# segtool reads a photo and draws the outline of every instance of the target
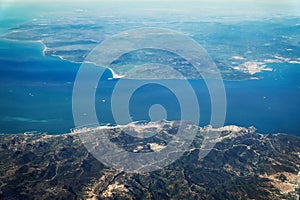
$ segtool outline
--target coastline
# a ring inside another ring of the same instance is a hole
[[[300,58],[299,58],[295,60],[278,56],[275,55],[273,58],[262,60],[264,61],[248,61],[244,58],[239,56],[233,56],[232,58],[236,60],[244,60],[245,62],[238,66],[232,66],[233,69],[249,74],[252,77],[246,78],[236,79],[224,78],[221,80],[228,81],[243,81],[260,80],[264,78],[265,77],[260,76],[256,77],[255,75],[264,72],[273,72],[274,70],[271,66],[267,66],[268,64],[285,63],[292,64],[296,64],[294,65],[300,64]],[[7,38],[4,36],[10,33],[10,32],[0,35],[0,38],[4,40],[16,42],[33,43],[38,43],[42,45],[42,47],[41,52],[42,56],[57,57],[61,60],[77,64],[89,63],[93,64],[97,67],[97,64],[92,62],[86,61],[80,62],[71,60],[64,57],[64,56],[53,53],[48,55],[47,54],[46,52],[51,49],[47,46],[43,40],[44,39],[34,40],[22,40]],[[114,70],[109,67],[107,67],[111,72],[113,77],[108,80],[114,79],[118,79],[123,78],[127,75],[121,75],[117,74]],[[195,79],[187,79],[190,80],[197,80]]]
[[[272,68],[265,68],[265,66],[261,66],[260,64],[264,62],[255,61],[251,62],[250,61],[244,63],[240,66],[236,67],[233,67],[233,68],[242,72],[246,72],[253,77],[241,79],[223,79],[221,80],[230,81],[235,81],[254,80],[258,80],[264,78],[262,77],[254,77],[252,76],[256,74],[265,71],[272,71]],[[11,33],[9,32],[0,36],[0,38],[2,38],[5,40],[17,42],[27,42],[38,43],[42,45],[42,50],[41,54],[44,56],[55,57],[57,57],[62,60],[77,64],[89,63],[93,64],[97,67],[97,64],[93,62],[87,61],[79,62],[64,58],[64,56],[53,53],[48,55],[47,56],[46,52],[51,49],[47,46],[43,40],[44,39],[34,40],[20,40],[16,39],[6,38],[5,35]],[[109,67],[107,67],[111,72],[113,77],[109,79],[118,79],[123,78],[126,76],[117,74],[114,70]],[[191,80],[197,80],[195,79],[188,79]]]
[[[208,190],[211,198],[215,197],[215,186],[218,185],[217,190],[220,199],[230,191],[232,195],[229,199],[237,198],[236,191],[240,191],[237,196],[241,198],[246,196],[252,199],[265,199],[261,197],[271,198],[275,196],[279,199],[286,199],[291,196],[297,197],[300,180],[299,166],[300,159],[299,146],[300,138],[289,134],[265,135],[260,134],[255,131],[246,129],[239,129],[233,132],[236,127],[222,129],[221,137],[205,157],[199,159],[199,152],[203,151],[202,145],[203,141],[201,136],[205,132],[199,132],[193,143],[185,150],[183,155],[170,165],[166,165],[156,171],[138,174],[124,173],[122,169],[115,169],[101,160],[97,160],[93,152],[101,149],[102,143],[98,140],[93,140],[86,147],[80,137],[79,133],[58,135],[36,134],[10,135],[0,135],[0,157],[5,158],[1,165],[1,179],[2,185],[0,193],[0,197],[4,198],[18,195],[18,199],[39,198],[52,199],[64,197],[68,199],[80,198],[84,199],[113,197],[136,198],[141,188],[151,194],[157,195],[157,188],[167,191],[173,189],[171,198],[177,198],[180,191],[183,198],[191,194],[196,194],[192,199],[206,199]],[[167,144],[158,137],[151,141],[137,139],[124,141],[124,137],[119,130],[106,131],[115,138],[121,138],[114,142],[128,152],[143,154],[154,152],[162,152],[163,159],[169,156],[163,151]],[[131,165],[135,163],[130,159],[123,158],[125,162]],[[220,181],[220,177],[226,177],[227,181]],[[152,187],[144,186],[151,181]],[[189,186],[194,190],[190,194]],[[165,198],[164,191],[160,198]],[[200,187],[191,187],[196,184]],[[138,198],[144,198],[141,194]]]
[[[140,123],[139,121],[135,121],[124,125],[112,125],[108,124],[104,125],[89,126],[77,128],[72,128],[71,127],[70,132],[60,133],[53,134],[53,133],[50,134],[46,132],[32,131],[28,131],[21,133],[0,133],[0,135],[45,135],[50,137],[54,136],[72,135],[76,135],[84,133],[87,133],[88,131],[101,130],[106,130],[125,129],[129,129],[137,131],[137,132],[142,131],[145,129],[154,129],[152,128],[159,130],[161,125],[162,121],[150,122],[146,122]],[[241,132],[243,135],[245,132],[255,132],[255,133],[260,135],[266,137],[269,135],[290,135],[295,137],[300,138],[300,135],[296,133],[287,133],[283,132],[273,133],[265,133],[257,132],[257,130],[254,126],[250,126],[248,127],[231,124],[232,125],[224,125],[220,127],[212,127],[211,125],[207,125],[203,126],[197,125],[197,129],[202,132],[212,131],[221,132],[219,133],[226,132],[230,132],[235,135],[239,136],[235,134]],[[175,124],[180,122],[178,121],[169,121],[165,120],[163,121],[173,126]],[[219,138],[216,140],[218,141],[221,139]]]

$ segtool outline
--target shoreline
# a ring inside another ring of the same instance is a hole
[[[54,134],[52,133],[50,134],[46,132],[32,131],[28,131],[21,133],[0,133],[0,136],[11,135],[19,136],[22,135],[33,135],[31,136],[38,135],[53,136],[72,135],[76,135],[80,134],[85,133],[91,130],[105,130],[122,129],[126,129],[143,130],[143,128],[152,128],[154,127],[159,128],[160,125],[164,124],[163,122],[167,123],[171,125],[180,121],[171,121],[163,120],[165,121],[160,121],[150,122],[140,123],[140,121],[131,122],[127,124],[123,125],[109,125],[109,124],[93,126],[93,127],[89,126],[78,128],[74,128],[70,129],[70,132],[60,133]],[[253,131],[258,134],[265,136],[270,135],[291,135],[296,137],[300,137],[300,134],[294,133],[281,132],[273,133],[264,133],[258,132],[256,128],[254,126],[250,126],[248,127],[231,124],[232,125],[224,125],[222,126],[217,128],[210,125],[200,126],[201,125],[196,125],[199,130],[203,132],[208,131],[215,131],[220,132],[225,131],[235,133],[237,133],[243,130],[249,130]]]
[[[80,64],[81,65],[85,63],[90,63],[96,66],[98,66],[97,64],[93,62],[87,61],[80,62],[74,61],[64,58],[64,56],[60,55],[53,53],[55,54],[46,55],[46,51],[47,51],[52,48],[50,48],[44,43],[43,39],[37,40],[22,40],[7,38],[4,36],[7,34],[3,34],[5,35],[0,36],[0,38],[4,39],[4,40],[16,42],[21,42],[38,43],[42,45],[42,50],[41,55],[43,56],[56,57],[60,59],[61,60],[76,64]],[[240,81],[255,80],[259,80],[264,78],[262,77],[254,77],[253,75],[257,74],[256,73],[260,73],[264,71],[273,71],[268,69],[270,68],[264,69],[263,70],[260,66],[259,69],[261,70],[257,71],[256,69],[255,73],[253,73],[252,72],[252,68],[250,71],[248,68],[244,69],[240,67],[237,68],[241,68],[239,71],[245,72],[245,70],[249,72],[247,73],[252,76],[250,77],[249,78],[235,79],[223,79],[221,80],[228,81]],[[120,75],[118,74],[113,70],[109,67],[107,67],[111,72],[112,73],[112,77],[108,80],[124,78],[126,76],[124,75]],[[252,63],[259,63],[261,62],[256,61],[250,62]],[[186,79],[189,80],[199,80],[197,79]],[[172,80],[174,79],[169,79]]]

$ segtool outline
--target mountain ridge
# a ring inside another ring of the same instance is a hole
[[[300,168],[300,137],[284,134],[266,135],[260,134],[252,127],[248,128],[232,126],[225,128],[218,128],[221,132],[219,140],[206,157],[199,159],[198,155],[204,136],[203,131],[212,127],[201,128],[188,151],[171,165],[159,170],[141,174],[129,173],[107,168],[92,156],[83,146],[77,133],[57,135],[38,134],[0,135],[0,185],[0,199],[46,199],[50,198],[69,199],[180,199],[293,199],[299,198]],[[113,137],[124,137],[115,129],[111,128]],[[148,144],[143,147],[145,152],[154,150]],[[113,141],[121,143],[122,139]]]

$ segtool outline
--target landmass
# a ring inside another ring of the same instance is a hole
[[[299,26],[297,17],[273,18],[269,18],[261,20],[248,20],[236,22],[227,21],[223,19],[211,22],[211,20],[185,21],[179,24],[175,23],[170,23],[171,17],[156,22],[151,18],[122,17],[118,16],[105,17],[92,15],[88,17],[86,12],[83,13],[71,10],[65,12],[63,16],[57,15],[51,15],[51,21],[47,15],[38,17],[12,28],[6,33],[0,36],[1,38],[21,41],[35,41],[44,44],[43,55],[48,56],[56,56],[62,59],[77,63],[83,63],[90,52],[99,44],[109,37],[113,35],[129,29],[143,28],[147,22],[152,22],[154,27],[161,28],[167,28],[178,31],[189,36],[201,45],[208,53],[216,65],[224,80],[242,80],[259,79],[263,78],[262,71],[273,71],[273,65],[277,63],[283,63],[299,65],[300,61],[299,54]],[[202,77],[194,71],[191,64],[169,53],[158,50],[149,53],[143,50],[122,56],[109,66],[101,66],[111,68],[113,78],[119,78],[125,75],[134,77],[130,71],[134,65],[139,66],[146,63],[155,63],[172,67],[182,74],[186,79],[198,79]],[[165,73],[163,70],[151,67],[147,65],[144,70],[153,70],[158,76]],[[151,77],[158,77],[155,75]]]
[[[67,134],[56,135],[40,134],[16,134],[12,135],[4,134],[0,135],[0,199],[6,199],[298,199],[300,192],[300,138],[294,135],[280,134],[259,134],[254,127],[247,128],[235,126],[227,126],[213,130],[221,132],[216,144],[206,157],[199,159],[199,151],[206,131],[213,128],[208,126],[200,128],[192,144],[182,157],[169,166],[159,170],[141,174],[127,173],[108,168],[95,159],[84,147],[79,137],[80,131]],[[142,153],[161,150],[165,146],[163,134],[170,136],[178,128],[175,122],[162,127],[150,125],[149,129],[160,130],[159,134],[144,141],[139,138],[133,139],[122,132],[124,128],[135,130],[134,126],[122,127],[106,127],[113,141],[129,151]]]

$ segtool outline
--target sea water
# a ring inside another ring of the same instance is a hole
[[[45,56],[42,53],[44,46],[38,42],[27,42],[6,40],[2,39],[0,43],[0,133],[23,133],[28,131],[47,132],[51,134],[67,133],[74,125],[72,111],[72,93],[74,81],[80,64],[70,62],[57,57]],[[268,66],[273,68],[273,72],[264,72],[260,74],[263,78],[258,80],[224,81],[227,99],[227,111],[224,125],[254,126],[262,133],[276,133],[281,132],[299,135],[300,125],[299,121],[300,117],[300,79],[299,65],[284,63],[273,63]],[[149,120],[149,108],[154,104],[160,104],[166,108],[168,120],[180,120],[180,106],[172,91],[155,84],[149,84],[140,88],[133,94],[128,107],[133,121],[144,120]],[[118,80],[108,80],[111,74],[108,70],[100,80],[95,98],[96,111],[100,124],[115,123],[111,110],[111,95]],[[203,80],[191,80],[190,82],[198,98],[200,111],[200,125],[204,126],[210,124],[211,107],[210,96]],[[170,80],[180,88],[181,80]],[[135,82],[127,81],[128,87]]]

